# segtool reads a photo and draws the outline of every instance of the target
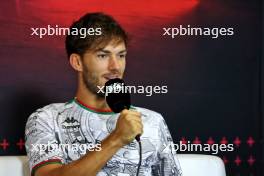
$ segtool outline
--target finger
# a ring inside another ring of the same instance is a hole
[[[143,129],[143,124],[140,122],[134,122],[134,124],[132,125],[136,126],[134,127],[142,131]]]
[[[129,110],[128,109],[124,109],[119,113],[123,115],[130,113],[129,112]]]
[[[125,117],[127,120],[132,122],[135,121],[142,123],[142,121],[141,116],[129,115]]]
[[[135,132],[136,135],[142,135],[143,133],[143,128],[137,128]]]
[[[141,116],[141,113],[137,111],[132,110],[128,110],[128,114],[134,115],[138,115]]]

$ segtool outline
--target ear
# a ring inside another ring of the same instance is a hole
[[[79,71],[83,71],[83,67],[82,62],[80,55],[74,53],[72,54],[71,54],[69,59],[70,63],[70,64],[73,68],[75,70],[81,72]]]

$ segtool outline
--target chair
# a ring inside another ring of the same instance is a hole
[[[193,154],[177,154],[183,173],[183,176],[226,176],[225,167],[223,162],[219,157],[211,155]]]
[[[30,176],[29,169],[28,160],[26,156],[0,156],[0,176]]]
[[[226,176],[225,172],[225,168],[222,160],[218,157],[210,155],[192,154],[180,154],[176,155],[178,156],[182,170],[183,170],[183,176]],[[28,162],[28,160],[26,156],[0,156],[0,176],[30,176]]]

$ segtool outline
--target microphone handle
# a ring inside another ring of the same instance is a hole
[[[140,135],[138,135],[134,138],[139,142],[140,140]]]

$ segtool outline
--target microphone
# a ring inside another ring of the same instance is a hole
[[[106,101],[109,106],[113,112],[118,113],[125,109],[129,109],[131,105],[131,100],[130,93],[126,90],[124,81],[123,80],[118,78],[114,78],[107,81],[104,88]],[[134,138],[138,141],[140,141],[140,135],[138,135]]]

